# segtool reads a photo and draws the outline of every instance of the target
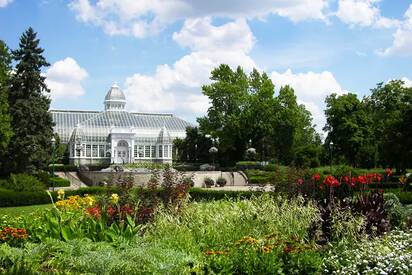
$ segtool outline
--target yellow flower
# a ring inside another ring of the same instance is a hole
[[[64,189],[60,189],[57,191],[58,197],[57,197],[59,200],[64,199],[65,192]]]
[[[85,194],[85,198],[84,196],[83,201],[87,206],[93,206],[95,204],[95,200],[93,196],[89,196],[88,194]]]
[[[114,193],[111,195],[111,201],[113,204],[117,204],[119,200],[119,198],[118,194]]]

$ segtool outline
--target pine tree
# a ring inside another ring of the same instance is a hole
[[[7,154],[6,154],[9,143],[12,136],[11,124],[11,120],[9,111],[8,98],[8,92],[10,81],[11,63],[11,59],[8,47],[6,45],[3,41],[0,40],[0,173],[4,172],[4,166],[7,161]]]
[[[39,39],[36,38],[37,35],[31,27],[20,38],[19,48],[12,52],[13,58],[16,62],[15,72],[12,77],[9,99],[10,112],[12,120],[12,128],[15,135],[11,141],[9,147],[10,171],[15,172],[33,172],[40,169],[45,169],[50,161],[51,149],[51,140],[53,133],[53,123],[51,115],[49,112],[50,100],[46,93],[50,93],[45,83],[45,77],[41,75],[41,68],[49,65],[42,55],[44,50],[39,47]]]

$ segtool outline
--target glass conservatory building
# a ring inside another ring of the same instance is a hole
[[[84,164],[88,165],[114,163],[120,164],[138,162],[151,162],[172,163],[172,143],[175,138],[184,138],[186,134],[185,129],[192,124],[170,114],[133,113],[125,111],[126,97],[117,85],[113,85],[107,93],[104,102],[104,111],[51,110],[54,123],[54,130],[59,136],[62,143],[68,144],[69,150],[70,162],[77,165]]]

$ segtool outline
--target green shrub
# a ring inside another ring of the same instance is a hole
[[[262,168],[266,171],[275,171],[277,170],[277,166],[274,164],[269,164],[265,166]]]
[[[194,187],[194,180],[190,177],[184,177],[182,181],[184,182],[182,183],[189,185],[190,187]]]
[[[3,188],[11,190],[20,192],[21,191],[33,192],[38,191],[42,191],[46,189],[46,187],[37,177],[27,174],[24,173],[20,174],[11,174],[9,180],[0,182],[0,187]]]
[[[352,176],[356,176],[357,174],[356,172],[355,174],[353,167],[346,165],[338,165],[333,167],[333,176],[334,176],[338,179],[344,176],[351,174]]]
[[[174,163],[173,168],[179,171],[198,171],[199,169],[199,165],[195,164],[177,164],[175,165]]]
[[[40,192],[38,191],[34,192],[24,191],[18,192],[11,190],[0,188],[0,207],[19,206],[29,205],[44,204],[50,203],[50,198],[48,194],[44,191]],[[89,187],[85,188],[82,188],[75,190],[66,191],[66,197],[73,195],[96,194],[100,194],[106,192],[108,192],[108,188],[100,187]],[[55,201],[57,198],[57,191],[51,193]],[[118,189],[112,188],[113,192]]]
[[[54,176],[56,177],[50,177],[48,182],[48,186],[51,187],[66,187],[70,186],[70,181],[66,179],[58,177]]]
[[[225,178],[221,177],[220,177],[216,180],[216,184],[221,187],[225,186],[227,182]]]
[[[262,166],[261,162],[253,161],[240,161],[236,163],[236,168],[239,170],[256,169],[262,169],[263,166]]]
[[[396,227],[401,225],[405,217],[402,206],[399,199],[395,194],[391,193],[384,193],[384,201],[385,199],[384,205],[385,211],[386,211],[390,221],[391,225]]]
[[[70,172],[77,171],[77,167],[76,165],[68,164],[54,164],[54,171],[57,172]],[[49,166],[49,171],[51,172],[53,170],[53,166],[51,163]]]
[[[206,187],[210,187],[214,185],[214,180],[212,178],[208,177],[207,176],[204,180],[204,185],[205,183]]]

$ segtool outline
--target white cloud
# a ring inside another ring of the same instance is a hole
[[[399,26],[400,20],[392,19],[381,16],[380,11],[377,5],[381,0],[339,0],[338,10],[335,15],[343,22],[352,26],[370,27],[371,26],[379,28],[391,28]]]
[[[0,0],[0,8],[6,7],[6,6],[12,2],[14,1],[12,0]]]
[[[374,22],[379,13],[379,9],[372,5],[377,1],[369,0],[339,0],[339,6],[338,10],[336,14],[338,18],[339,18],[344,22],[350,24],[365,26],[371,26]]]
[[[174,38],[183,46],[189,47],[195,51],[182,57],[171,66],[166,64],[158,66],[155,73],[151,75],[134,74],[125,80],[125,93],[128,99],[128,109],[136,111],[163,112],[172,111],[191,120],[195,117],[205,114],[209,105],[208,98],[201,94],[201,85],[210,83],[209,76],[212,69],[223,63],[228,64],[233,67],[242,66],[246,71],[250,71],[257,66],[248,54],[253,44],[254,39],[250,29],[245,21],[239,20],[218,26],[213,26],[209,17],[186,22],[180,32],[174,34]],[[226,39],[230,39],[231,43],[222,43]],[[209,44],[205,43],[210,36]]]
[[[283,74],[275,71],[271,73],[271,79],[278,90],[281,86],[290,85],[294,90],[299,102],[305,105],[309,111],[311,111],[313,117],[313,121],[317,126],[316,128],[318,132],[321,132],[326,120],[322,111],[325,106],[324,101],[326,96],[332,93],[342,94],[345,92],[335,78],[332,73],[328,71],[324,71],[320,73],[311,72],[294,74],[289,68]]]
[[[243,20],[238,20],[218,26],[213,25],[209,17],[200,19],[187,19],[181,30],[173,35],[174,40],[182,46],[190,48],[192,52],[184,56],[171,65],[162,65],[158,66],[155,73],[150,75],[135,74],[127,78],[125,82],[125,93],[128,99],[128,109],[135,111],[160,112],[173,112],[192,121],[197,117],[204,115],[209,107],[208,98],[201,94],[201,85],[210,83],[209,76],[212,69],[223,63],[229,64],[232,68],[241,65],[247,72],[258,66],[248,54],[253,46],[255,39],[247,23]],[[270,75],[277,88],[289,84],[294,88],[300,104],[304,104],[313,116],[316,129],[320,132],[325,123],[325,118],[323,112],[325,97],[333,92],[340,94],[344,92],[331,72],[325,71],[319,73],[311,72],[294,74],[290,69],[282,73],[274,71]]]
[[[248,0],[229,0],[223,1],[217,0],[203,1],[181,0],[170,0],[166,1],[158,0],[99,0],[94,3],[88,0],[72,0],[69,5],[71,9],[75,11],[76,17],[79,21],[86,22],[102,27],[104,31],[110,35],[132,35],[138,38],[157,33],[172,23],[178,20],[202,17],[224,17],[233,19],[240,18],[263,18],[271,14],[274,14],[288,18],[295,22],[312,19],[319,20],[326,20],[325,12],[328,7],[328,0],[262,0],[255,2]]]
[[[404,15],[405,20],[402,24],[393,35],[394,39],[393,44],[389,47],[383,50],[377,51],[378,54],[382,56],[397,55],[412,56],[412,3],[407,10]]]
[[[52,64],[45,74],[46,78],[46,83],[51,91],[51,96],[53,99],[62,98],[74,98],[82,96],[84,92],[81,82],[88,77],[87,71],[79,66],[77,62],[71,57],[67,57],[64,59],[56,62]]]
[[[204,18],[189,19],[185,21],[181,31],[173,33],[173,38],[179,45],[188,47],[193,50],[199,51],[210,50],[240,50],[244,52],[248,52],[252,49],[255,39],[247,23],[244,19],[239,19],[235,21],[227,23],[222,26],[213,26],[209,17]]]

